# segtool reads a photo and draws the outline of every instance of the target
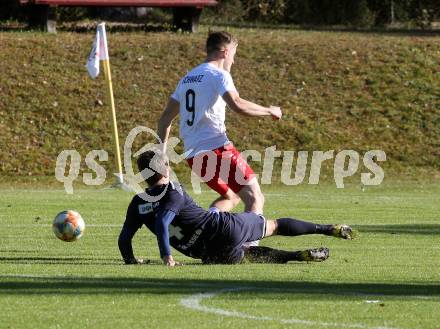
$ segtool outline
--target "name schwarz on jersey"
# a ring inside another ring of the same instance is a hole
[[[197,75],[193,76],[188,76],[183,79],[183,84],[190,83],[199,83],[201,82],[204,75]]]

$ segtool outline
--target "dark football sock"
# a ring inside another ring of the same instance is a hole
[[[316,233],[319,234],[327,235],[332,236],[333,234],[333,225],[330,225],[316,224]]]
[[[293,236],[309,234],[319,234],[332,235],[333,225],[324,225],[307,222],[290,218],[281,218],[276,220],[278,225],[278,235],[289,236]]]
[[[255,246],[251,246],[245,250],[245,256],[248,261],[255,263],[276,263],[281,264],[296,260],[301,261],[303,257],[300,251],[291,251],[293,252],[288,251],[280,250],[267,247]]]

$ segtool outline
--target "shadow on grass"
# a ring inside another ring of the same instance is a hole
[[[35,249],[28,249],[24,250],[14,249],[0,249],[0,253],[26,253],[24,254],[33,253],[41,253],[41,250]]]
[[[303,25],[286,25],[280,24],[278,25],[262,23],[240,22],[215,22],[210,25],[224,27],[247,28],[262,29],[288,30],[322,32],[347,32],[352,33],[375,34],[380,34],[393,36],[409,36],[413,37],[416,36],[420,37],[427,36],[436,36],[440,35],[440,29],[428,29],[424,30],[420,29],[392,28],[383,28],[379,27],[375,28],[362,28],[342,27]]]
[[[106,26],[107,32],[174,32],[178,31],[173,26],[165,24],[120,24],[114,25],[110,24]],[[57,26],[57,31],[82,33],[95,32],[96,30],[96,23],[91,23],[89,24],[79,24],[61,25]],[[38,29],[34,29],[26,25],[14,26],[9,26],[0,24],[0,32],[24,32],[43,33],[47,33],[43,31]]]
[[[299,25],[289,25],[260,23],[244,22],[202,22],[202,25],[208,26],[260,29],[303,31],[324,32],[333,32],[342,33],[340,32],[371,34],[380,34],[392,36],[408,36],[413,37],[436,36],[440,36],[440,29],[429,29],[425,30],[419,29],[391,28],[360,28],[321,26]],[[107,31],[112,32],[176,32],[178,30],[168,22],[160,23],[149,22],[145,23],[137,22],[120,22],[107,20]],[[92,32],[96,31],[96,22],[91,21],[87,23],[81,22],[60,22],[57,27],[57,31],[72,32]],[[14,24],[12,25],[0,22],[0,32],[43,32],[40,30],[35,30],[29,27],[26,23]]]
[[[375,233],[401,234],[411,234],[434,235],[440,235],[440,224],[407,224],[403,225],[399,224],[396,225],[354,225],[353,227],[358,230],[361,234],[362,232]]]
[[[114,265],[121,264],[121,260],[114,259],[96,258],[91,257],[89,258],[80,257],[82,258],[74,257],[0,257],[0,264],[52,264],[75,265],[87,265],[85,264],[94,265]]]
[[[108,265],[112,266],[117,265],[122,265],[123,263],[122,259],[118,258],[111,259],[111,258],[82,257],[34,257],[0,257],[0,264],[11,264],[22,265],[31,264],[66,265]],[[202,265],[200,261],[193,261],[184,261],[185,265]],[[163,265],[159,260],[148,260],[148,264],[155,265]]]
[[[357,299],[361,296],[374,295],[396,297],[440,297],[440,286],[436,285],[416,284],[353,283],[332,283],[293,281],[285,282],[213,279],[205,280],[153,278],[115,278],[105,277],[101,278],[85,277],[52,277],[0,275],[0,294],[40,295],[55,294],[75,295],[82,294],[102,294],[106,295],[115,294],[187,294],[233,288],[244,289],[236,298],[249,298],[249,294],[264,295],[264,298],[278,299],[280,294],[288,296],[302,295],[306,294],[308,298],[324,299],[334,296]]]

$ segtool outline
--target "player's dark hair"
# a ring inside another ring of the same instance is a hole
[[[207,39],[206,44],[206,48],[207,54],[209,54],[213,52],[222,50],[228,45],[232,43],[237,43],[237,39],[234,38],[230,33],[223,31],[220,31],[216,32],[210,32]]]
[[[166,168],[168,165],[168,161],[166,157],[162,152],[157,150],[153,151],[149,150],[140,155],[137,160],[138,169],[141,173],[144,169],[148,169],[144,176],[145,180],[149,186],[153,185],[159,181],[164,175],[161,173],[165,173]]]

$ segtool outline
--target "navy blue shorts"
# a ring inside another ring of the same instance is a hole
[[[219,222],[220,226],[218,234],[210,241],[207,247],[207,254],[202,259],[203,263],[212,264],[231,264],[240,263],[244,257],[243,243],[262,239],[265,233],[266,221],[263,216],[258,215],[254,213],[240,213],[238,214],[225,212],[220,214]]]

